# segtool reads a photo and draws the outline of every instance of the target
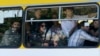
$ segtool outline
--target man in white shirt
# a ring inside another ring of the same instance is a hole
[[[89,29],[89,23],[84,21],[80,23],[80,29],[75,31],[69,39],[68,42],[68,47],[79,47],[83,46],[85,40],[93,41],[94,42],[98,42],[99,40],[99,39],[88,34],[87,32]]]
[[[77,24],[76,22],[78,21],[75,20],[62,20],[61,22],[61,26],[63,31],[66,36],[67,37],[68,37],[73,33],[76,28]],[[90,13],[87,15],[81,15],[83,16],[78,15],[74,15],[74,8],[72,7],[67,7],[65,10],[65,19],[81,19],[86,18],[84,19],[88,18],[92,18],[96,16],[96,13]]]
[[[61,26],[63,31],[67,38],[68,37],[69,37],[71,33],[75,28],[77,24],[76,21],[72,20],[65,20],[67,21],[64,20],[62,21],[61,22]],[[65,14],[66,14],[65,17],[66,15],[65,19],[75,19],[76,17],[76,15],[75,17],[73,13],[74,11],[73,7],[68,7],[67,9],[66,7]]]

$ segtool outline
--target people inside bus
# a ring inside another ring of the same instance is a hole
[[[68,7],[64,10],[65,16],[65,18],[63,19],[68,19],[70,20],[62,20],[61,23],[61,29],[63,32],[65,36],[66,34],[66,37],[68,37],[68,40],[69,38],[77,28],[77,20],[73,20],[73,19],[77,19],[90,18],[94,17],[96,14],[97,13],[90,13],[86,15],[75,15],[74,12],[74,8],[72,7]],[[48,8],[44,9],[35,9],[34,11],[34,15],[33,13],[34,17],[33,19],[38,20],[44,19],[48,19],[51,18],[51,20],[53,19],[57,19],[58,17],[57,11],[56,10],[56,14],[54,10],[52,14],[50,11],[52,9],[46,9]],[[37,33],[42,33],[37,31],[40,30],[38,28],[40,27],[40,23],[42,22],[38,21],[35,21],[37,22],[31,22],[31,26],[30,24],[32,30],[31,34],[34,35],[36,34],[37,35]],[[42,45],[43,46],[47,47],[51,45],[53,46],[57,46],[59,45],[58,41],[59,43],[59,40],[55,41],[48,42],[48,40],[45,41],[44,39]],[[52,30],[53,22],[51,21],[46,21],[48,22],[43,21],[43,23],[46,23],[46,27],[45,25],[47,33],[50,31],[51,28]],[[56,38],[58,36],[57,34]],[[35,34],[33,34],[34,32]],[[52,42],[52,44],[50,43]],[[67,44],[67,41],[66,42]]]
[[[18,21],[14,21],[10,24],[12,24],[10,28],[6,31],[5,32],[2,38],[2,40],[0,44],[0,46],[4,46],[17,47],[22,43],[20,43],[21,41],[21,37],[20,26],[20,22]]]
[[[45,19],[49,19],[50,17],[49,12],[48,14],[49,9],[45,8],[41,8],[43,9],[34,9],[34,14],[32,19],[36,20]]]
[[[99,37],[99,21],[97,20],[92,20],[94,21],[90,24],[89,29],[89,34],[92,36]],[[94,42],[86,40],[84,46],[97,46],[99,44],[96,42]]]
[[[39,31],[38,33],[39,29],[41,23],[46,23],[46,28],[48,29],[52,26],[49,26],[53,23],[49,22],[45,22],[35,21],[37,22],[32,22],[30,23],[31,31],[31,35],[38,35],[36,34],[40,33]],[[35,20],[48,19],[44,16],[43,15],[45,14],[42,13],[43,9],[35,9],[33,16],[35,18],[32,18],[32,20],[36,19]],[[30,39],[34,37],[30,37],[29,41],[32,40]],[[33,45],[32,43],[31,45]],[[45,11],[45,10],[44,9],[44,11]],[[35,34],[33,34],[33,33],[34,33]]]
[[[74,8],[73,7],[69,7],[65,9],[65,19],[70,19],[72,20],[62,20],[61,22],[61,26],[63,31],[67,38],[68,37],[71,35],[71,34],[75,29],[77,25],[77,21],[73,20],[73,19],[76,19],[76,16],[74,14]]]
[[[41,9],[34,9],[34,11],[33,18],[30,18],[30,20],[36,20],[47,19],[52,18],[52,15],[48,12],[51,11],[49,8],[43,8]],[[31,21],[32,29],[36,30],[37,30],[37,29],[39,22],[40,21],[35,22]],[[51,21],[47,21],[49,22],[46,22],[48,30],[52,25],[52,22]],[[54,14],[53,12],[52,14]],[[55,17],[56,17],[56,16],[55,15]],[[34,28],[35,28],[36,29],[34,29]]]
[[[34,20],[32,19],[39,20],[44,19],[48,19],[50,17],[46,17],[49,15],[47,14],[48,10],[46,9],[35,9],[33,17],[35,17],[30,19]],[[39,23],[42,23],[38,21],[36,22],[31,22],[32,28],[32,29],[36,30],[37,30],[37,27],[39,27]],[[52,23],[53,22],[46,22],[47,24],[47,28],[51,28],[50,27]],[[43,12],[43,13],[42,14],[42,12]],[[34,28],[35,28],[36,29],[34,29]]]
[[[46,34],[46,39],[45,40],[49,42],[44,43],[44,47],[45,45],[48,46],[46,45],[51,46],[57,47],[58,45],[59,47],[59,41],[60,39],[64,39],[65,37],[65,36],[62,31],[60,24],[56,21],[52,22],[54,23],[51,28],[50,28]],[[64,44],[62,43],[61,43],[62,45]]]
[[[40,43],[43,44],[44,40],[45,39],[47,30],[46,23],[42,22],[44,23],[41,23],[39,27],[39,31],[38,32],[41,37]]]
[[[69,20],[65,20],[67,21],[63,20],[62,19],[61,24],[64,34],[66,34],[67,37],[69,37],[75,29],[75,28],[77,25],[76,21],[72,19],[79,19],[92,18],[96,17],[96,13],[90,13],[90,12],[86,15],[75,15],[74,12],[74,8],[72,7],[67,7],[67,9],[66,7],[64,11],[65,15],[65,19],[71,19]]]
[[[90,32],[90,34],[94,36],[97,36],[98,38],[99,34],[99,20],[93,20],[93,21],[90,26],[90,30],[89,28]]]
[[[51,39],[47,40],[47,35],[44,40],[43,46],[46,47],[51,46],[55,46],[52,44],[54,44]],[[49,22],[47,22],[49,26],[47,29],[48,29],[46,34],[46,36],[48,32],[49,32],[53,25],[54,25],[54,26],[58,24],[58,22],[55,22],[55,23],[51,21]],[[57,19],[58,18],[57,13],[53,13],[52,11],[51,19]]]
[[[46,25],[46,23],[42,22],[40,22],[38,28],[37,26],[37,31],[32,31],[31,35],[29,37],[29,43],[30,47],[38,47],[42,46],[42,42],[45,41],[43,39],[45,38],[45,34],[47,30]]]
[[[54,23],[52,22],[54,21],[48,21],[46,22],[47,26],[46,25],[47,29],[47,30],[51,28]],[[57,19],[58,18],[57,13],[52,13],[51,17],[50,15],[51,20]]]
[[[41,19],[42,15],[41,17],[42,14],[41,11],[42,13],[41,9],[35,9],[34,12],[34,17],[33,15],[34,18],[33,19],[37,20]]]
[[[68,47],[82,47],[84,44],[85,40],[88,40],[94,42],[98,42],[99,40],[100,39],[93,36],[92,36],[86,32],[90,31],[89,30],[89,23],[84,21],[80,23],[80,29],[77,30],[73,33],[69,39],[68,43]]]
[[[31,18],[31,20],[38,20],[42,19],[41,9],[35,9],[33,16],[35,18]],[[38,30],[37,27],[39,27],[39,23],[41,22],[35,22],[31,21],[31,27],[33,31],[37,31]]]

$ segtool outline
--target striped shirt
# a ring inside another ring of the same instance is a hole
[[[70,47],[79,47],[83,46],[85,40],[93,41],[94,42],[98,42],[100,40],[98,38],[91,36],[87,33],[81,29],[80,29],[76,31],[75,31],[71,37],[69,38],[68,45]]]

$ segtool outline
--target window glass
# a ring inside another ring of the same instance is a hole
[[[22,34],[22,30],[21,32],[22,28],[22,10],[19,6],[18,8],[16,7],[17,8],[13,7],[15,8],[12,7],[10,8],[0,8],[0,13],[1,11],[0,16],[0,18],[3,20],[0,20],[0,47],[7,47],[7,48],[11,47],[16,48],[14,47],[19,47],[21,43],[21,40],[22,36],[21,38]]]
[[[49,6],[51,5],[45,6],[46,5],[42,6],[43,5],[39,6],[35,6],[31,7],[33,6],[27,8],[26,11],[25,16],[26,14],[25,21],[25,42],[24,42],[26,47],[37,47],[35,48],[40,47],[80,47],[78,48],[83,47],[97,47],[99,42],[99,6],[96,4],[71,4],[73,5],[65,4],[62,5],[60,4],[56,5],[53,5]],[[39,15],[41,14],[42,15],[41,18],[44,14],[44,18],[42,19],[37,19],[35,20],[34,16],[34,12],[37,12],[37,9],[39,13],[35,13],[40,17]],[[44,11],[49,11],[47,12],[42,12]],[[54,13],[52,12],[56,12],[56,14]],[[49,15],[50,17],[47,16]],[[48,6],[48,10],[47,8]]]
[[[26,13],[27,11],[27,16],[26,20],[39,20],[52,19],[58,19],[59,10],[58,7],[49,7],[51,8],[47,7],[45,7],[41,8],[43,7],[39,8],[33,8],[35,7],[31,8],[27,9]],[[53,15],[53,16],[52,17],[52,15]]]

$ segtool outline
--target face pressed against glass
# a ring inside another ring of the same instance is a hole
[[[21,38],[22,34],[21,36],[22,30],[22,25],[21,27],[22,23],[21,25],[22,21],[21,23],[22,19],[22,9],[20,7],[16,8],[12,8],[14,7],[10,8],[3,8],[1,9],[0,7],[0,11],[2,11],[2,15],[1,13],[0,16],[2,16],[2,17],[4,21],[4,22],[0,24],[1,28],[0,26],[0,34],[1,32],[0,39],[0,47],[3,48],[18,48],[20,46],[21,42]]]

